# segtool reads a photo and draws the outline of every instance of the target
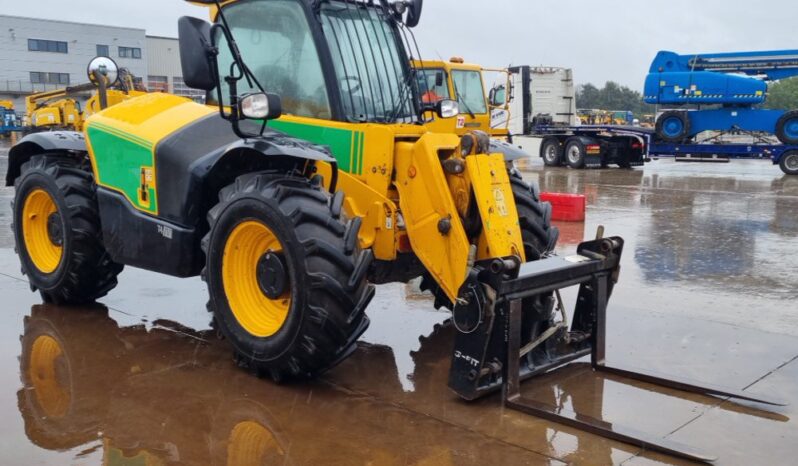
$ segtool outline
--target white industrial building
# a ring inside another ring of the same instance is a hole
[[[86,67],[91,59],[99,55],[108,56],[141,80],[151,90],[158,90],[200,98],[203,94],[185,86],[180,68],[178,39],[153,36],[147,36],[144,29],[90,24],[12,16],[0,15],[0,100],[13,100],[18,113],[24,112],[24,98],[32,93],[62,88],[87,82]]]
[[[162,91],[191,97],[199,99],[204,97],[204,92],[187,87],[183,81],[180,60],[178,39],[156,36],[146,36],[147,50],[147,77],[145,84],[149,91]]]

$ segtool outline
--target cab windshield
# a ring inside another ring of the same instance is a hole
[[[280,95],[284,114],[323,119],[333,119],[331,88],[339,91],[344,120],[354,122],[414,122],[418,120],[416,109],[418,95],[408,57],[393,18],[382,6],[360,2],[331,0],[323,2],[320,7],[321,28],[330,51],[334,69],[326,74],[321,53],[314,38],[314,24],[309,23],[302,0],[242,0],[224,7],[225,16],[245,62],[266,91]],[[233,60],[224,36],[219,36],[219,70],[224,73],[230,68]],[[239,95],[258,91],[252,83],[242,80],[238,84]],[[228,95],[227,83],[222,81],[222,95]]]
[[[462,111],[475,114],[483,114],[487,113],[484,90],[481,73],[477,71],[452,70],[452,78],[456,97]]]
[[[414,105],[416,97],[412,75],[402,42],[399,38],[389,13],[380,7],[369,7],[357,2],[331,1],[322,4],[321,9],[322,28],[332,56],[338,88],[340,89],[345,118],[350,121],[367,122],[411,122],[416,120]]]

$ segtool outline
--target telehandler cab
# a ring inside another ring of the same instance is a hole
[[[500,153],[490,153],[486,134],[434,134],[423,123],[431,108],[420,99],[413,62],[411,29],[419,23],[423,1],[232,0],[191,2],[209,6],[213,25],[189,16],[179,20],[180,50],[184,78],[188,85],[208,92],[209,107],[170,94],[149,94],[122,102],[91,116],[83,131],[31,134],[10,150],[7,183],[16,187],[13,230],[24,273],[46,301],[69,304],[99,299],[115,286],[123,264],[180,277],[201,276],[208,286],[213,324],[232,345],[237,362],[257,374],[280,380],[315,376],[350,355],[369,322],[365,312],[377,284],[422,276],[437,305],[448,307],[457,330],[449,378],[450,388],[469,401],[500,389],[510,407],[636,445],[699,460],[712,459],[683,445],[521,398],[519,381],[590,354],[595,369],[691,391],[768,402],[744,392],[707,387],[604,365],[606,304],[618,276],[623,239],[602,237],[580,244],[577,256],[550,257],[559,233],[550,224],[550,206],[539,201],[537,188],[524,182]],[[557,289],[579,285],[579,295],[569,328]],[[456,116],[457,103],[442,99],[433,108],[440,118]]]

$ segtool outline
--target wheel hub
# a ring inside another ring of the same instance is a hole
[[[579,147],[573,146],[568,150],[568,156],[569,160],[573,163],[575,163],[578,161],[581,154]]]
[[[282,255],[271,251],[268,251],[260,257],[257,264],[256,275],[258,284],[262,293],[270,299],[277,299],[285,293],[287,286],[286,268]]]
[[[665,133],[670,136],[675,136],[680,135],[683,129],[683,126],[680,120],[676,118],[671,118],[665,121],[664,127]]]
[[[798,170],[798,155],[790,155],[786,158],[785,162],[785,166],[789,169],[792,170]]]
[[[63,232],[61,219],[60,215],[56,212],[49,214],[47,221],[47,232],[49,240],[56,246],[63,246]]]

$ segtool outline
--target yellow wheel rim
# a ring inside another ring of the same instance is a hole
[[[284,453],[277,443],[272,433],[265,427],[253,421],[245,421],[237,424],[231,432],[228,440],[227,461],[227,465],[244,466],[258,466],[264,464],[271,464],[271,462],[264,461],[270,451],[282,456]]]
[[[29,193],[24,202],[22,217],[22,224],[24,241],[27,253],[36,268],[43,273],[48,274],[54,272],[60,263],[62,256],[62,247],[53,243],[48,232],[48,220],[51,214],[57,213],[57,208],[50,194],[42,189],[36,189]]]
[[[63,352],[58,342],[51,336],[44,335],[37,337],[32,346],[28,371],[29,379],[33,387],[37,401],[48,417],[62,417],[66,412],[70,402],[70,395],[58,381],[57,364],[62,356]]]
[[[266,252],[282,252],[282,246],[272,231],[263,223],[256,221],[246,221],[236,226],[227,239],[225,246],[222,267],[222,276],[225,294],[229,305],[238,323],[248,332],[257,337],[269,337],[278,332],[286,320],[291,302],[289,285],[283,294],[276,299],[271,299],[262,292],[257,277],[257,266],[260,259]]]

